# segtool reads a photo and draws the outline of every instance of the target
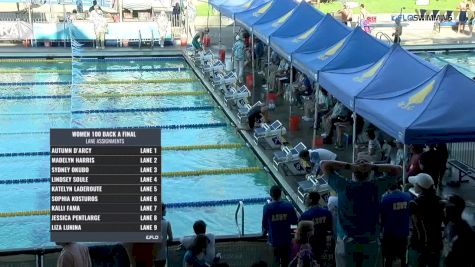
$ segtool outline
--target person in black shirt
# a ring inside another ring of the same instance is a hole
[[[94,0],[92,5],[89,9],[89,12],[92,12],[93,11],[95,6],[97,5],[97,1],[95,0]],[[103,11],[102,10],[101,7],[99,5],[99,10]]]
[[[411,214],[413,228],[410,237],[410,248],[415,252],[417,259],[417,266],[422,267],[438,267],[440,262],[441,250],[443,246],[442,240],[442,236],[443,206],[441,200],[436,194],[433,179],[427,173],[419,173],[418,175],[409,177],[409,181],[415,188],[415,192],[419,196],[409,203]]]
[[[462,214],[465,208],[465,203],[464,199],[457,195],[451,195],[446,204],[446,225],[444,237],[444,263],[446,267],[468,267],[475,266],[475,258],[472,251],[473,249],[474,233],[472,229],[465,220],[462,219]]]
[[[419,160],[419,166],[423,173],[425,173],[429,174],[432,178],[434,182],[434,187],[438,188],[440,171],[441,162],[442,160],[440,155],[436,149],[436,145],[430,145],[428,151],[422,153]]]

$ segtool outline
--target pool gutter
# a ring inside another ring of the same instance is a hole
[[[305,206],[298,199],[297,193],[293,190],[290,184],[286,181],[284,176],[279,172],[273,168],[273,164],[271,160],[265,155],[264,149],[254,144],[254,140],[250,133],[246,131],[242,130],[237,130],[244,139],[248,145],[254,152],[261,161],[266,168],[266,171],[273,177],[275,181],[287,194],[290,198],[289,200],[291,201],[300,213],[301,213],[305,210]],[[187,55],[183,54],[183,56],[195,74],[201,81],[214,99],[221,107],[224,112],[229,119],[233,122],[234,126],[241,126],[241,124],[235,115],[232,111],[224,102],[221,96],[217,92],[212,89],[213,87],[200,70],[196,68],[196,67]]]

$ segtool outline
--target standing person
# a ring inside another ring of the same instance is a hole
[[[257,64],[257,69],[260,70],[262,69],[262,63],[265,52],[264,49],[264,45],[262,41],[257,38],[254,39],[255,43],[254,47],[255,51],[255,56]]]
[[[234,71],[235,71],[238,78],[238,82],[242,84],[243,80],[244,70],[245,52],[245,48],[244,43],[241,38],[239,34],[235,36],[235,40],[236,40],[232,48],[233,57],[234,63]]]
[[[270,194],[272,201],[264,206],[263,210],[262,227],[264,236],[268,234],[268,243],[273,247],[275,262],[283,267],[288,265],[290,260],[291,238],[292,240],[291,231],[291,225],[297,224],[298,218],[293,206],[289,203],[281,200],[281,189],[275,185],[270,188]]]
[[[393,267],[393,260],[400,259],[402,267],[407,266],[406,255],[408,243],[408,239],[410,228],[410,216],[409,203],[411,200],[411,195],[406,192],[402,192],[399,188],[397,182],[390,185],[389,190],[383,197],[381,203],[381,211],[382,251],[385,267]]]
[[[188,0],[187,3],[185,13],[187,27],[188,37],[195,36],[196,32],[195,22],[196,16],[196,9],[192,0]]]
[[[352,17],[352,11],[349,7],[348,4],[345,3],[342,10],[339,10],[337,13],[341,14],[341,18],[343,23],[349,27],[351,27]]]
[[[96,0],[95,0],[92,2],[92,6],[90,7],[88,11],[91,12],[95,10],[95,6],[98,5]],[[99,5],[99,10],[103,11],[102,10],[101,7]]]
[[[107,22],[103,14],[98,5],[95,5],[93,10],[90,15],[90,19],[91,19],[94,25],[94,29],[96,37],[96,49],[104,49],[105,47],[105,35],[107,31]]]
[[[214,234],[210,233],[206,233],[206,224],[205,222],[201,220],[197,220],[193,225],[193,229],[195,233],[195,236],[189,237],[184,237],[181,241],[183,247],[188,250],[192,245],[193,243],[194,238],[195,238],[199,235],[203,235],[206,237],[207,241],[206,252],[204,258],[206,263],[210,264],[210,265],[217,260],[216,257],[215,250],[216,252],[215,243],[215,238]]]
[[[412,250],[412,261],[417,261],[417,266],[422,267],[438,267],[441,255],[441,250],[443,246],[441,229],[443,218],[443,208],[441,204],[441,200],[436,194],[434,186],[434,182],[430,175],[423,173],[419,173],[418,175],[409,177],[409,182],[414,186],[415,192],[418,196],[416,199],[410,202],[410,207],[413,227],[410,238],[410,247]]]
[[[423,152],[423,146],[421,145],[412,145],[411,147],[411,151],[412,155],[407,168],[407,176],[414,176],[420,173],[421,173],[420,165],[419,160],[420,162],[420,157]]]
[[[203,50],[202,41],[202,40],[204,36],[204,32],[199,32],[195,34],[192,40],[192,45],[196,52],[201,51]]]
[[[77,12],[82,13],[83,13],[83,1],[81,0],[76,0]]]
[[[72,242],[57,242],[55,243],[63,248],[57,262],[57,267],[91,267],[92,265],[90,257],[88,248],[80,244]]]
[[[400,37],[402,34],[401,18],[399,16],[395,21],[395,32],[391,35],[394,36],[394,41],[392,42],[399,44],[401,42],[401,38]]]
[[[469,224],[462,218],[462,214],[465,208],[465,203],[464,199],[457,195],[453,195],[448,198],[445,209],[446,219],[446,225],[444,239],[444,252],[443,256],[445,267],[471,267],[475,266],[475,257],[473,253],[473,242],[475,239],[475,234]]]
[[[313,222],[313,237],[310,243],[311,244],[313,253],[318,263],[324,266],[328,266],[328,264],[324,264],[324,260],[323,253],[328,250],[327,245],[327,239],[332,236],[333,228],[333,221],[332,214],[327,208],[322,208],[319,204],[321,197],[318,192],[314,191],[309,193],[306,200],[306,204],[310,208],[304,212],[300,217],[299,221],[309,221]]]
[[[442,185],[442,181],[445,175],[445,174],[447,167],[447,163],[449,155],[448,152],[447,144],[437,144],[436,146],[436,150],[438,151],[440,159],[439,179],[439,183],[438,187],[439,189]]]
[[[429,150],[421,154],[419,161],[421,172],[428,174],[431,176],[434,182],[434,187],[437,188],[439,183],[440,168],[441,162],[442,160],[440,155],[436,149],[436,145],[429,145]]]
[[[458,28],[458,32],[462,34],[465,29],[465,25],[467,21],[467,11],[469,7],[469,5],[466,0],[462,0],[464,1],[461,1],[457,7],[457,8],[460,12],[459,17]]]
[[[299,221],[298,225],[294,240],[292,242],[292,249],[291,256],[292,260],[288,266],[291,267],[298,267],[302,266],[311,267],[318,266],[313,250],[311,243],[313,236],[314,230],[312,221]]]
[[[381,145],[379,141],[376,137],[376,135],[374,129],[368,129],[367,131],[367,135],[369,140],[368,142],[367,151],[358,153],[357,157],[358,159],[362,159],[369,162],[374,162],[381,161],[382,157],[382,150]]]
[[[160,43],[161,47],[164,47],[166,35],[168,31],[170,28],[170,22],[165,12],[166,11],[161,11],[160,15],[157,18],[158,29],[160,38]]]
[[[321,167],[324,173],[328,178],[328,182],[331,188],[337,192],[338,200],[338,220],[337,229],[338,235],[335,252],[337,258],[343,256],[343,259],[336,261],[339,262],[344,261],[348,267],[355,266],[366,266],[370,267],[377,266],[378,250],[378,234],[379,212],[381,197],[386,190],[389,184],[394,182],[401,172],[401,167],[392,165],[373,165],[363,161],[358,161],[353,164],[336,161],[321,161]],[[352,178],[348,179],[340,175],[338,172],[344,170],[348,170],[352,172]],[[384,173],[385,175],[379,178],[370,179],[372,170],[375,173]]]
[[[162,267],[166,266],[167,257],[168,253],[168,244],[173,241],[173,235],[171,225],[169,221],[164,218],[166,214],[166,206],[162,203],[161,205],[162,211],[161,230],[162,242],[157,245],[157,255],[155,259],[155,267]]]
[[[208,241],[205,235],[200,234],[195,237],[192,244],[186,252],[184,256],[183,263],[183,267],[205,267],[210,266],[206,264],[206,262],[205,258],[207,243]]]
[[[360,21],[364,21],[368,19],[369,13],[365,7],[365,5],[364,4],[360,4]],[[361,25],[363,25],[362,23]]]

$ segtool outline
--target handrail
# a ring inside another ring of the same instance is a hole
[[[139,29],[139,45],[138,43],[139,49],[141,48],[142,40],[141,32]]]
[[[378,38],[382,40],[383,38],[384,37],[388,43],[388,44],[392,44],[393,41],[392,40],[386,33],[382,32],[378,32],[377,34],[376,32],[376,38]]]
[[[240,237],[244,235],[244,205],[243,201],[239,201],[235,214],[235,220],[236,226]],[[241,228],[239,227],[238,218],[238,214],[240,209],[241,211]]]

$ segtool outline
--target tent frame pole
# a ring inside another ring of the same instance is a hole
[[[314,84],[315,89],[314,114],[313,136],[312,141],[312,147],[316,147],[316,141],[315,143],[317,130],[318,120],[318,111],[319,103],[318,105],[320,93],[320,86],[318,81],[315,81]]]
[[[252,78],[252,103],[255,103],[256,99],[256,95],[255,76],[255,71],[254,52],[254,34],[252,28],[251,31],[251,48],[250,46],[251,52],[251,68],[252,74],[251,72]]]
[[[290,73],[289,82],[289,86],[288,90],[290,91],[290,95],[288,100],[289,102],[289,140],[291,137],[291,123],[292,111],[293,93],[293,75],[294,77],[293,69],[293,65],[291,61],[290,64]],[[283,88],[284,92],[284,96],[285,94],[285,88]]]
[[[352,162],[354,163],[356,159],[356,126],[357,116],[356,112],[353,111],[352,117],[353,119],[353,126],[352,143]]]
[[[219,49],[221,49],[221,44],[222,38],[221,40],[222,32],[222,15],[220,12],[219,17]]]
[[[266,79],[267,87],[265,101],[267,107],[269,103],[268,97],[268,94],[270,91],[271,90],[270,85],[270,62],[271,50],[270,43],[267,47],[267,75]]]
[[[403,151],[404,155],[403,156],[403,184],[405,187],[406,183],[406,169],[407,159],[406,161],[407,153],[407,146],[408,145],[404,144]]]

